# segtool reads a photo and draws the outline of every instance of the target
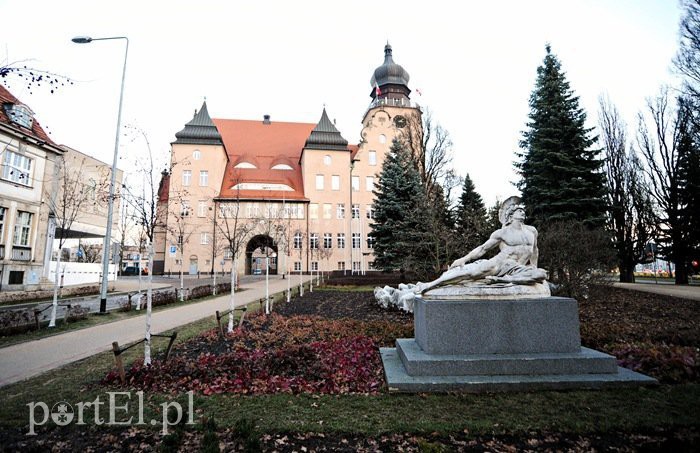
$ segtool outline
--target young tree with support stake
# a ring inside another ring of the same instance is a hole
[[[59,253],[56,265],[54,291],[49,327],[55,327],[58,301],[58,292],[60,281],[60,267],[62,256],[62,247],[70,236],[71,227],[80,214],[90,205],[103,203],[107,200],[101,199],[101,194],[108,183],[106,176],[99,181],[92,180],[84,183],[85,158],[73,155],[60,158],[57,163],[55,177],[58,183],[58,190],[49,190],[43,195],[49,206],[51,222],[54,233],[54,238],[58,240]],[[110,252],[103,249],[102,253]]]
[[[242,218],[240,196],[240,190],[238,190],[236,198],[232,201],[219,200],[219,212],[215,224],[222,237],[222,242],[224,243],[232,261],[231,274],[230,302],[229,309],[230,309],[227,332],[233,332],[233,315],[235,307],[235,294],[237,281],[236,274],[237,260],[254,226],[249,220]]]

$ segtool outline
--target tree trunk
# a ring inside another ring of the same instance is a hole
[[[56,323],[57,307],[58,292],[60,279],[59,275],[61,259],[62,255],[62,250],[59,246],[58,260],[57,261],[55,275],[55,281],[53,298],[50,322],[48,327],[55,327]]]
[[[153,248],[152,244],[148,244],[148,265],[149,271],[147,287],[146,325],[144,346],[144,365],[149,366],[151,365],[151,326],[152,304],[152,290]]]
[[[620,272],[619,281],[623,283],[634,283],[635,281],[634,269],[634,265],[624,264],[620,263]]]
[[[232,261],[231,281],[230,304],[229,308],[230,310],[228,324],[228,328],[227,330],[230,334],[233,330],[234,311],[235,307],[235,297],[236,275],[236,263],[237,265],[235,258]]]

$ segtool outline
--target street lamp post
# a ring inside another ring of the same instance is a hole
[[[121,39],[126,40],[126,44],[122,76],[119,103],[113,160],[111,171],[111,181],[109,189],[108,208],[108,212],[106,230],[103,248],[103,265],[101,286],[100,313],[106,313],[107,290],[108,282],[109,259],[111,247],[111,238],[114,200],[119,144],[119,140],[125,76],[129,42],[128,38],[123,36],[116,37],[94,38],[83,36],[72,38],[73,42],[81,44],[91,43],[93,41]]]

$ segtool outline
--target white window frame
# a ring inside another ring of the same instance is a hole
[[[332,248],[332,242],[333,244],[332,237],[332,233],[324,233],[323,240],[323,247],[324,249],[328,249]]]
[[[337,203],[336,214],[336,218],[339,219],[345,219],[345,204],[343,203],[339,203],[338,205]]]
[[[334,191],[339,191],[340,189],[340,176],[338,175],[332,175],[331,184],[331,189]]]
[[[360,249],[361,247],[361,234],[359,233],[352,233],[352,249]]]
[[[312,261],[311,264],[311,271],[318,271],[319,269],[318,262],[316,261]]]
[[[309,206],[309,218],[312,219],[318,219],[318,204],[314,203],[311,203]]]
[[[337,248],[340,249],[344,249],[345,247],[346,240],[345,233],[337,233]]]
[[[208,185],[208,170],[200,170],[199,182],[199,186],[202,187],[207,187]]]
[[[316,190],[324,190],[324,175],[322,174],[317,174],[316,176],[316,180],[315,182]]]
[[[309,236],[309,248],[312,249],[318,249],[319,247],[319,237],[318,233],[311,233]]]
[[[183,170],[182,175],[182,185],[186,187],[191,185],[192,170]]]
[[[6,217],[8,211],[7,208],[3,207],[0,206],[0,243],[4,243],[4,232]]]
[[[295,261],[294,264],[294,271],[299,272],[302,270],[302,263],[299,261]]]
[[[186,217],[190,215],[190,212],[191,208],[188,200],[181,200],[181,204],[180,213],[181,217]]]
[[[376,166],[377,164],[377,155],[376,150],[369,150],[368,153],[368,164],[371,166]]]
[[[199,149],[195,149],[193,152],[193,159],[196,160],[200,160],[201,158],[201,152]]]
[[[372,204],[366,206],[366,218],[372,220],[374,219],[375,215],[375,210]]]
[[[11,182],[25,186],[31,186],[32,158],[29,157],[23,154],[6,149],[4,152],[3,161],[2,178]]]
[[[352,176],[351,184],[352,186],[352,191],[359,191],[360,184],[360,180],[359,176]]]
[[[207,213],[207,207],[208,209],[207,202],[205,201],[198,201],[198,217],[206,217]]]
[[[376,238],[372,236],[368,235],[367,238],[367,249],[374,249],[374,247],[376,243]]]
[[[209,237],[208,232],[204,232],[200,233],[200,244],[203,245],[208,245],[209,243]]]
[[[330,203],[324,203],[323,208],[323,219],[332,219],[332,204]]]
[[[293,243],[294,249],[300,249],[302,248],[303,240],[302,233],[298,232],[294,234]]]
[[[374,190],[374,177],[372,176],[367,176],[366,179],[366,191],[371,192]]]
[[[345,261],[338,261],[337,264],[337,270],[344,271],[345,269]]]
[[[31,230],[33,217],[33,213],[22,211],[17,211],[14,228],[12,244],[16,246],[27,247],[31,246]]]
[[[355,219],[360,218],[360,205],[358,204],[353,204],[352,207],[352,218]]]

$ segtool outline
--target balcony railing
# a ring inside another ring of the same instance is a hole
[[[402,98],[397,99],[380,97],[373,100],[367,109],[368,110],[378,106],[383,106],[406,107],[420,109],[420,105],[415,102]]]
[[[12,254],[11,259],[17,261],[31,261],[31,247],[13,246],[12,249]]]

